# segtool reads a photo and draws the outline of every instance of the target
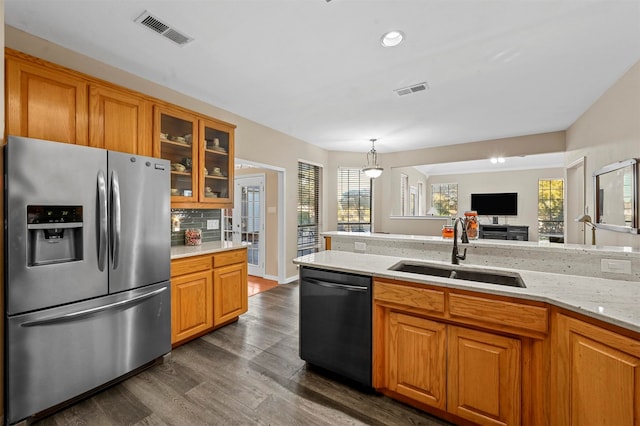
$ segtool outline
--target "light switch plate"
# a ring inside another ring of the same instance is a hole
[[[219,229],[219,221],[218,219],[215,219],[211,220],[207,220],[207,229],[210,230],[215,230]]]
[[[624,274],[631,274],[631,261],[626,260],[606,259],[601,259],[601,271],[604,272]]]
[[[366,243],[362,242],[355,242],[354,245],[354,251],[358,253],[364,253],[366,250]]]

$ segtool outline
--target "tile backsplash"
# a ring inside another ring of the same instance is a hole
[[[180,230],[175,233],[171,227],[171,246],[184,245],[184,233],[185,229],[194,228],[199,228],[202,232],[202,242],[221,241],[221,232],[222,220],[221,209],[172,209],[171,214],[172,222],[176,219],[180,221]],[[218,229],[207,230],[207,220],[218,220]]]

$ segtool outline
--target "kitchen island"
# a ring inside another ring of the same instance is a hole
[[[640,282],[517,269],[527,288],[512,287],[390,270],[397,262],[411,260],[425,263],[424,257],[390,256],[331,250],[297,258],[293,261],[301,266],[373,276],[374,281],[373,306],[373,386],[381,392],[454,422],[469,421],[480,424],[580,424],[587,421],[598,424],[636,424],[640,407],[640,325]],[[487,269],[486,265],[461,266],[460,268]],[[429,260],[433,264],[448,265],[449,262]],[[507,271],[507,268],[491,267],[492,271]]]
[[[235,321],[248,310],[247,245],[243,243],[218,241],[203,243],[197,246],[172,246],[171,252],[172,321],[171,332],[173,347],[177,346],[225,325]]]

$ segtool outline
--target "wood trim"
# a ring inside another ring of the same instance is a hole
[[[212,254],[207,255],[197,256],[187,258],[175,259],[171,261],[171,277],[175,277],[195,272],[211,270],[212,266]]]
[[[331,250],[331,241],[332,241],[330,236],[324,236],[325,244],[325,250]]]
[[[544,426],[550,425],[550,401],[549,392],[551,376],[550,366],[551,362],[550,357],[550,339],[541,340],[528,338],[521,338],[522,364],[522,393],[521,404],[522,424]]]
[[[228,251],[217,253],[213,255],[213,267],[216,268],[238,263],[245,263],[247,260],[247,248],[240,248],[240,249]]]
[[[453,293],[449,293],[449,313],[452,318],[466,318],[478,323],[490,324],[494,327],[507,331],[514,330],[532,331],[546,334],[548,331],[548,308],[544,307],[530,306],[525,304],[503,301],[492,300],[484,296],[473,296]]]
[[[395,304],[411,307],[430,312],[443,313],[445,310],[445,292],[441,290],[412,287],[385,282],[381,280],[375,279],[374,292],[374,300],[377,302],[389,302]]]
[[[639,332],[598,319],[563,308],[555,306],[551,306],[551,317],[554,318],[559,314],[580,320],[581,321],[612,332],[640,341],[640,332]]]

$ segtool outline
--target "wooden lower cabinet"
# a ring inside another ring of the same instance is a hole
[[[433,413],[455,423],[469,423],[485,425],[519,425],[542,421],[535,424],[546,424],[547,412],[543,397],[544,385],[534,380],[528,369],[539,370],[544,364],[541,347],[546,335],[534,338],[526,335],[534,335],[545,327],[547,316],[541,324],[537,312],[527,327],[515,322],[490,328],[492,314],[484,309],[489,305],[494,309],[493,316],[501,317],[504,309],[512,310],[515,302],[498,298],[485,298],[480,294],[460,293],[447,289],[380,279],[374,280],[374,387],[383,393]],[[462,296],[466,305],[471,299],[480,301],[480,310],[456,308]],[[531,404],[523,403],[524,396],[543,405],[531,409]],[[545,309],[541,306],[522,304],[523,310],[528,313],[527,308]],[[525,336],[511,333],[515,329],[522,330]],[[527,408],[527,417],[523,419],[523,407]],[[475,324],[472,318],[479,313],[479,317]],[[507,307],[499,306],[504,301]]]
[[[446,410],[446,325],[425,319],[396,312],[388,312],[388,388],[401,395],[442,410]]]
[[[172,345],[176,346],[235,320],[248,310],[248,289],[246,248],[173,260],[171,264],[172,306]]]
[[[237,317],[248,310],[248,293],[247,270],[246,259],[244,263],[239,263],[221,267],[215,268],[213,273],[214,283],[214,316],[213,321],[215,326],[221,325]]]
[[[513,425],[520,424],[521,358],[520,339],[512,338],[456,326],[448,326],[447,410],[451,413],[479,424],[498,425]]]
[[[211,272],[207,271],[180,276],[172,279],[172,343],[183,341],[199,334],[213,327],[213,282]]]
[[[520,425],[520,393],[521,383],[520,374],[521,362],[520,343],[518,339],[446,324],[398,312],[390,311],[387,316],[387,389],[410,399],[475,423],[489,425]]]
[[[552,370],[552,400],[555,405],[553,412],[552,424],[565,425],[596,425],[635,426],[640,425],[640,340],[628,337],[566,315],[557,314],[555,318],[554,349],[554,362]]]

